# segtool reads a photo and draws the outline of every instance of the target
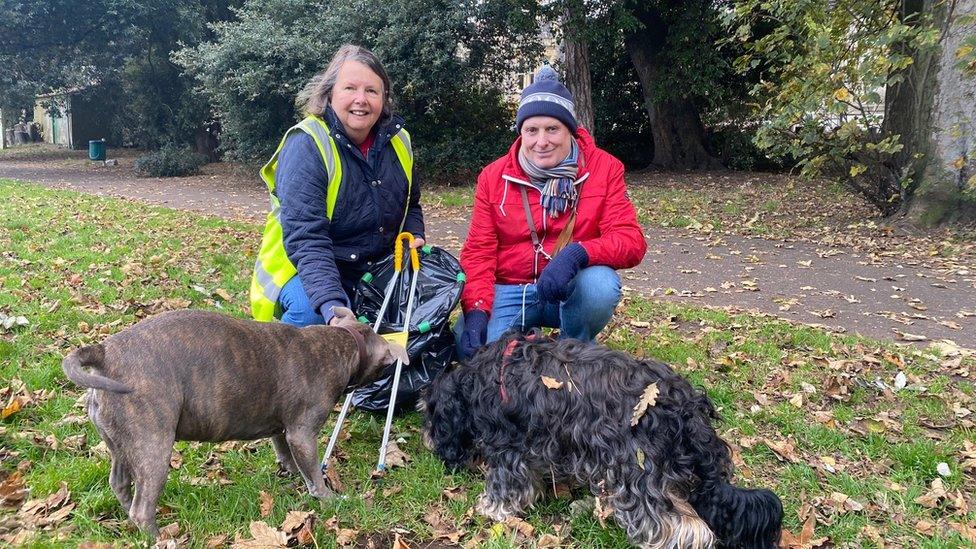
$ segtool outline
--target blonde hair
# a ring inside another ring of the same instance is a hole
[[[335,53],[326,69],[315,75],[303,88],[296,97],[296,106],[305,116],[313,115],[322,117],[331,100],[332,92],[337,80],[339,71],[347,61],[356,61],[366,66],[380,78],[383,84],[383,106],[381,116],[381,121],[391,116],[393,103],[390,91],[390,79],[382,64],[376,55],[366,48],[351,44],[345,44]]]

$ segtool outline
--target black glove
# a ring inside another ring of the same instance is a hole
[[[578,243],[572,243],[559,252],[543,270],[537,282],[537,290],[540,300],[546,302],[558,303],[566,300],[570,293],[570,283],[580,270],[589,263],[589,257],[584,247]]]
[[[464,329],[461,335],[459,344],[461,355],[460,359],[464,360],[474,355],[476,351],[482,347],[486,342],[488,318],[487,314],[483,311],[479,309],[473,309],[464,314]]]

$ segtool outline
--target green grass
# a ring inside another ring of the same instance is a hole
[[[946,500],[932,510],[914,501],[928,491],[940,462],[949,463],[952,474],[943,481],[951,494],[960,493],[973,508],[974,472],[961,469],[963,443],[974,438],[971,422],[953,416],[954,402],[974,410],[972,382],[941,371],[938,357],[753,316],[667,304],[628,297],[603,338],[611,347],[669,362],[710,394],[723,417],[717,426],[739,455],[738,483],[771,488],[784,499],[787,529],[798,533],[803,520],[798,510],[811,505],[819,512],[815,538],[827,537],[834,545],[873,546],[865,531],[870,525],[888,542],[923,547],[964,547],[966,543],[950,525],[976,521],[974,511],[958,511]],[[25,316],[31,325],[0,333],[0,389],[22,381],[30,391],[51,391],[0,422],[0,468],[8,472],[23,462],[31,498],[45,498],[65,482],[77,507],[65,521],[35,533],[28,546],[74,546],[86,540],[127,544],[145,541],[128,523],[108,485],[109,460],[94,449],[100,440],[90,422],[63,422],[84,412],[75,406],[81,391],[63,378],[59,360],[72,348],[99,340],[157,311],[185,307],[215,309],[245,317],[247,288],[260,227],[117,200],[48,190],[18,182],[0,181],[0,313]],[[394,527],[412,542],[432,541],[436,533],[424,517],[433,510],[464,533],[460,542],[472,540],[484,547],[532,547],[542,535],[570,531],[564,542],[576,547],[621,547],[626,539],[611,520],[605,528],[590,514],[572,515],[569,498],[547,498],[532,509],[525,519],[536,529],[530,539],[468,513],[484,485],[480,472],[449,473],[420,443],[420,416],[414,412],[396,420],[393,434],[413,460],[404,468],[394,468],[378,485],[370,477],[381,435],[382,417],[354,411],[347,425],[336,470],[345,486],[343,497],[323,504],[308,498],[299,479],[279,476],[269,442],[224,445],[178,442],[182,464],[172,472],[160,500],[159,524],[177,523],[197,547],[216,534],[249,537],[249,522],[263,520],[277,528],[290,510],[307,510],[316,513],[315,539],[319,547],[335,547],[335,527],[356,529],[362,537],[389,543]],[[861,360],[896,353],[925,390],[883,391],[872,380],[892,380],[898,368],[888,359]],[[863,510],[836,509],[830,498],[836,491],[856,500]],[[827,395],[828,381],[839,376],[850,391],[840,400]],[[470,200],[470,192],[440,189],[442,202]],[[792,454],[783,459],[765,441],[793,443]],[[260,492],[274,498],[270,516],[261,517]],[[16,509],[0,509],[0,525],[16,518]],[[914,526],[923,519],[937,526],[923,535]],[[804,397],[799,407],[790,401],[797,393]],[[828,364],[839,359],[848,361],[836,369]],[[832,473],[822,466],[825,459],[834,464]],[[230,481],[218,485],[210,477]]]
[[[425,206],[441,207],[462,209],[466,211],[470,209],[473,203],[474,191],[474,187],[470,185],[458,187],[439,185],[429,186],[424,188],[424,200]]]

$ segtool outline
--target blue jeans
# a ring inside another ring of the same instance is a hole
[[[324,317],[312,308],[308,297],[300,280],[299,276],[295,275],[286,283],[278,297],[278,305],[282,308],[281,322],[299,327],[325,323]]]
[[[560,338],[572,338],[589,342],[606,326],[621,298],[621,280],[612,268],[604,266],[594,266],[583,269],[570,283],[571,293],[564,303],[544,303],[539,300],[535,284],[509,285],[496,284],[494,302],[487,329],[487,343],[495,341],[508,330],[513,329],[523,332],[536,327],[560,328]],[[463,315],[455,323],[454,331],[458,342],[463,331]]]

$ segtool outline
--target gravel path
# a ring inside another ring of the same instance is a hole
[[[650,249],[642,265],[623,273],[625,288],[652,298],[770,314],[793,322],[819,325],[836,332],[852,333],[883,340],[903,341],[922,340],[917,344],[926,345],[933,340],[948,339],[968,349],[976,349],[976,273],[957,265],[942,267],[914,258],[891,258],[858,252],[850,248],[725,235],[702,235],[687,231],[648,226],[644,230]],[[0,157],[0,178],[18,179],[51,187],[144,201],[164,206],[254,222],[262,221],[269,205],[266,192],[256,174],[235,172],[231,167],[219,164],[206,167],[203,176],[161,179],[133,177],[131,167],[132,157],[122,157],[117,166],[91,166],[82,158],[29,158],[12,160]],[[426,208],[428,240],[456,253],[466,233],[467,219],[464,208]]]

